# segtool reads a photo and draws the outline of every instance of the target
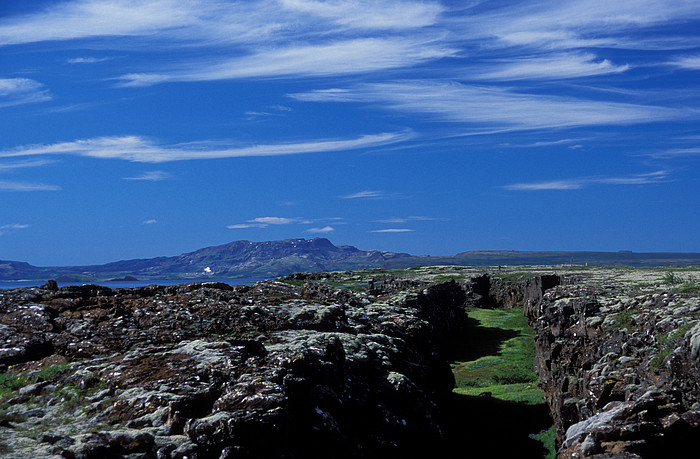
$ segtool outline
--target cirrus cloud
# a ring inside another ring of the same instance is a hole
[[[326,226],[322,227],[316,227],[306,230],[306,232],[311,233],[325,234],[330,233],[336,231],[334,230],[336,229],[331,226]]]
[[[118,78],[120,87],[133,87],[146,86],[166,82],[180,82],[211,81],[244,78],[293,76],[321,76],[357,74],[416,65],[424,61],[445,58],[453,55],[458,51],[453,48],[406,39],[358,38],[334,43],[307,45],[258,51],[254,54],[224,60],[217,58],[186,65],[181,69],[165,70],[157,73],[134,73],[124,75]]]
[[[593,53],[558,53],[541,56],[532,56],[510,59],[498,65],[486,65],[485,70],[473,76],[477,79],[484,80],[500,80],[504,81],[526,79],[548,80],[553,79],[567,79],[588,76],[595,76],[622,73],[630,69],[630,65],[615,65],[606,59],[598,60]]]
[[[399,199],[405,197],[398,193],[389,193],[384,191],[374,190],[364,190],[359,192],[353,193],[346,195],[340,197],[343,199],[373,199],[382,200]]]
[[[271,225],[284,225],[304,223],[309,223],[309,221],[305,219],[297,217],[287,217],[268,216],[264,217],[258,217],[248,220],[244,223],[235,224],[226,226],[229,229],[237,229],[260,228],[265,228]]]
[[[526,183],[517,183],[505,186],[502,188],[513,191],[534,191],[557,190],[576,190],[584,188],[591,185],[641,185],[662,183],[669,180],[669,172],[661,170],[649,173],[625,176],[609,177],[593,177],[536,182]]]
[[[484,128],[511,131],[609,125],[641,124],[680,118],[688,115],[687,111],[662,107],[606,101],[590,100],[573,97],[524,93],[512,89],[493,86],[482,86],[435,80],[420,80],[358,85],[353,88],[312,91],[304,93],[288,94],[291,98],[302,101],[321,102],[374,102],[395,111],[426,114],[451,123],[461,123],[474,128]]]
[[[124,180],[137,181],[160,181],[168,179],[172,176],[165,171],[156,170],[158,171],[153,171],[145,172],[139,175],[131,177],[125,177]]]
[[[11,233],[17,230],[21,230],[29,228],[30,225],[26,224],[18,224],[14,223],[16,224],[10,224],[0,225],[0,236],[3,236]]]
[[[107,58],[85,57],[78,57],[76,58],[71,58],[66,60],[67,63],[72,64],[90,64],[104,62],[109,60],[112,58]]]
[[[296,218],[276,217],[257,217],[250,222],[263,224],[268,225],[284,225],[293,223],[297,223],[300,219]]]
[[[0,78],[0,107],[7,107],[17,105],[46,101],[51,100],[50,92],[40,83],[34,80],[25,78]]]
[[[271,144],[224,148],[217,142],[193,142],[185,144],[167,145],[160,145],[149,139],[137,136],[101,137],[42,145],[30,145],[8,150],[0,151],[0,157],[15,157],[45,155],[72,155],[106,159],[119,159],[136,162],[155,163],[188,160],[291,155],[353,150],[376,147],[406,141],[414,136],[409,132],[397,132],[366,135],[351,139],[331,140],[314,140],[306,142]]]
[[[700,70],[700,55],[694,55],[688,56],[680,57],[672,61],[671,60],[671,65],[684,69],[691,70]]]
[[[20,229],[24,229],[29,228],[30,225],[26,224],[8,224],[0,226],[0,230],[6,230],[11,229],[15,230]]]
[[[32,182],[24,182],[8,181],[0,180],[0,191],[22,192],[43,191],[57,191],[61,190],[61,187],[54,185]]]
[[[376,233],[398,233],[415,232],[415,230],[414,229],[402,228],[389,228],[387,229],[373,230],[369,232]]]

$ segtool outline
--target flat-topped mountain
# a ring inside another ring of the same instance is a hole
[[[555,251],[469,251],[447,256],[414,255],[374,250],[363,250],[347,245],[335,245],[325,238],[303,239],[299,238],[264,242],[236,241],[221,245],[208,247],[176,256],[126,260],[99,265],[55,267],[37,267],[24,262],[0,260],[0,280],[39,280],[54,279],[85,282],[132,277],[140,279],[187,279],[207,277],[220,278],[245,277],[275,277],[296,272],[309,272],[380,268],[405,268],[423,265],[492,266],[505,265],[578,265],[601,266],[618,265],[641,266],[677,266],[700,265],[700,253],[639,253],[627,251],[610,252]]]

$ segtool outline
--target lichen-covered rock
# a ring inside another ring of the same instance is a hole
[[[539,298],[525,302],[525,313],[536,332],[536,352],[535,367],[553,416],[560,446],[558,458],[602,457],[697,458],[696,440],[700,435],[700,412],[700,363],[697,358],[700,346],[700,298],[695,294],[675,292],[662,285],[653,286],[654,292],[639,291],[638,281],[624,283],[624,273],[612,270],[577,274],[577,281],[548,290]]]
[[[27,379],[5,398],[0,440],[17,457],[46,457],[215,458],[398,457],[438,448],[444,438],[443,403],[454,385],[446,354],[453,338],[463,331],[465,291],[454,282],[435,285],[422,284],[419,290],[387,292],[375,297],[311,283],[297,286],[277,281],[265,281],[254,286],[232,287],[226,284],[204,283],[111,290],[100,286],[30,288],[0,292],[0,360],[7,376]]]

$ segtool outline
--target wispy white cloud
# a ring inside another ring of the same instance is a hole
[[[343,196],[344,199],[356,199],[377,198],[381,198],[385,196],[385,193],[381,191],[371,190],[364,190],[359,192]]]
[[[454,55],[458,50],[439,38],[444,34],[428,29],[436,24],[444,8],[439,2],[399,0],[320,1],[310,0],[255,1],[193,0],[143,0],[135,7],[132,0],[68,0],[28,15],[7,17],[0,24],[0,46],[47,41],[65,41],[89,39],[106,48],[141,47],[146,39],[149,46],[161,49],[199,47],[216,50],[211,60],[193,59],[191,54],[175,53],[168,66],[152,62],[131,73],[119,77],[119,85],[127,87],[145,86],[172,81],[208,81],[234,78],[343,75],[412,66],[427,61]],[[107,58],[77,57],[67,61],[73,64],[97,63]]]
[[[403,29],[429,26],[434,24],[445,8],[437,2],[381,0],[329,1],[307,0],[281,0],[282,5],[289,10],[306,13],[310,15],[329,20],[341,25],[362,29]]]
[[[688,147],[686,148],[678,148],[670,149],[660,152],[649,155],[654,158],[661,159],[679,158],[696,156],[700,156],[700,147]]]
[[[375,223],[384,223],[388,224],[405,223],[409,220],[405,218],[392,217],[390,218],[382,219],[378,220],[374,220]]]
[[[692,0],[632,0],[624,3],[599,0],[526,2],[510,4],[476,2],[463,8],[464,15],[438,1],[386,0],[322,1],[318,0],[242,1],[208,0],[142,0],[135,8],[132,0],[67,0],[50,5],[30,14],[4,17],[0,24],[0,46],[45,41],[93,40],[105,48],[155,46],[166,48],[201,47],[211,50],[216,59],[194,61],[189,53],[173,55],[169,66],[150,62],[119,78],[121,86],[144,86],[171,81],[200,81],[238,78],[343,75],[407,67],[447,57],[464,57],[469,50],[502,48],[519,50],[515,55],[539,54],[476,70],[473,74],[503,80],[530,78],[570,78],[623,72],[630,68],[579,50],[585,47],[620,47],[636,49],[669,46],[679,49],[697,46],[700,38],[689,44],[689,37],[646,33],[646,28],[683,22],[700,16],[700,7]],[[70,59],[71,63],[96,63],[107,58],[85,56]],[[469,9],[479,3],[479,9]]]
[[[72,64],[91,64],[103,62],[110,60],[112,58],[107,58],[85,57],[78,57],[76,58],[71,58],[66,60],[67,63]]]
[[[151,171],[145,172],[139,175],[131,177],[125,177],[124,180],[137,181],[160,181],[170,179],[171,175],[163,171],[158,170],[156,171]]]
[[[450,219],[434,217],[418,216],[410,216],[408,217],[392,217],[384,219],[375,220],[374,222],[378,223],[393,224],[402,223],[406,223],[412,221],[447,221]]]
[[[7,96],[19,93],[33,92],[40,88],[42,85],[34,80],[23,78],[12,78],[8,79],[0,79],[0,96]]]
[[[58,191],[62,189],[58,186],[41,183],[24,182],[8,181],[0,180],[0,191],[24,192],[39,191]]]
[[[685,69],[690,70],[700,70],[700,55],[694,55],[688,56],[680,57],[670,62],[671,65]]]
[[[651,173],[614,177],[593,177],[536,182],[511,184],[503,187],[508,190],[517,191],[568,190],[574,190],[583,188],[592,185],[637,185],[654,184],[668,181],[669,173],[666,171],[656,171]]]
[[[595,55],[588,53],[573,52],[571,53],[558,53],[542,56],[533,56],[511,59],[500,64],[488,64],[485,71],[470,76],[477,79],[486,80],[511,80],[532,79],[541,80],[573,78],[621,73],[629,70],[630,65],[615,65],[606,59],[598,60]]]
[[[289,217],[267,216],[265,217],[258,217],[248,220],[243,223],[228,225],[228,229],[266,228],[272,225],[306,225],[316,223],[334,222],[332,224],[345,224],[344,218],[340,217],[325,218],[309,219],[301,217]],[[315,233],[328,233],[336,230],[335,228],[329,225],[307,229],[306,232]]]
[[[258,217],[249,221],[252,223],[256,223],[270,225],[285,225],[299,222],[301,219],[297,218],[277,217]]]
[[[201,0],[145,0],[138,2],[138,9],[131,0],[66,0],[31,14],[6,17],[0,24],[0,45],[107,37],[155,37],[176,47],[185,43],[218,44],[287,41],[292,37],[327,37],[329,33],[361,33],[416,31],[437,27],[452,31],[454,40],[469,40],[489,38],[504,45],[539,45],[544,48],[570,47],[583,44],[603,44],[611,46],[629,46],[636,41],[619,39],[636,32],[647,27],[683,21],[700,16],[700,8],[694,0],[632,0],[624,3],[599,0],[524,2],[520,4],[486,4],[457,18],[445,15],[447,8],[437,1],[385,0],[323,1],[315,0],[245,1]],[[655,39],[647,35],[647,41]]]
[[[279,104],[275,104],[268,107],[269,108],[276,111],[281,112],[292,112],[293,108],[290,107],[285,105]]]
[[[406,197],[399,193],[391,193],[383,191],[375,190],[364,190],[362,191],[342,196],[340,198],[347,199],[370,199],[385,200],[400,199]]]
[[[51,100],[50,92],[40,83],[34,80],[25,78],[0,78],[0,107],[5,107]]]
[[[139,2],[137,6],[130,0],[70,0],[51,5],[36,13],[4,18],[0,26],[0,45],[7,45],[51,41],[113,36],[132,36],[154,33],[196,25],[198,16],[196,7],[203,2],[188,0],[174,2],[163,0],[154,0]]]
[[[16,162],[8,163],[0,163],[0,172],[26,168],[40,167],[54,163],[56,161],[46,160],[32,160]]]
[[[409,132],[366,135],[354,139],[334,140],[315,140],[307,142],[274,144],[224,148],[218,142],[195,142],[183,144],[161,146],[149,139],[137,136],[102,137],[43,145],[31,145],[8,150],[0,151],[0,157],[15,157],[45,155],[72,155],[108,159],[119,159],[136,162],[155,163],[184,160],[220,159],[224,158],[291,155],[343,151],[377,147],[407,140],[414,135]]]
[[[413,232],[416,230],[405,228],[389,228],[387,229],[373,230],[369,232],[376,233],[400,233]]]
[[[601,0],[558,1],[550,0],[541,2],[524,2],[466,17],[462,23],[464,27],[468,26],[471,36],[484,38],[494,37],[492,46],[523,46],[556,49],[590,47],[615,47],[635,49],[645,49],[661,47],[670,43],[677,47],[680,41],[668,36],[645,33],[645,29],[663,24],[681,23],[700,16],[700,5],[692,0],[671,1],[667,0],[632,0],[624,3]]]
[[[308,220],[300,217],[289,217],[268,216],[264,217],[258,217],[248,220],[244,223],[235,224],[226,226],[229,229],[236,229],[259,228],[265,228],[271,225],[307,224],[312,222]]]
[[[570,190],[583,188],[584,183],[580,180],[574,179],[572,180],[560,180],[526,183],[518,183],[505,186],[505,189],[516,191],[529,191],[552,190]]]
[[[149,219],[142,222],[142,224],[146,225],[150,225],[158,223],[156,219]]]
[[[4,225],[0,225],[0,236],[2,236],[13,233],[14,231],[29,228],[30,225],[26,224],[8,224]]]
[[[535,4],[523,3],[532,13],[520,16],[510,26],[515,29],[526,29],[534,27],[561,28],[608,29],[635,28],[677,21],[681,21],[700,16],[700,5],[692,0],[633,0],[623,3],[600,0],[590,0],[560,1],[551,0]],[[514,11],[514,16],[518,16],[523,11]],[[532,23],[536,19],[538,23]]]
[[[266,107],[265,111],[246,111],[245,114],[249,119],[253,119],[262,117],[275,116],[287,116],[294,110],[291,108],[280,104],[277,104]]]
[[[397,111],[429,114],[445,121],[470,124],[474,127],[507,130],[524,130],[632,124],[674,119],[687,116],[687,112],[669,108],[557,96],[524,93],[502,87],[469,85],[452,82],[420,80],[359,85],[351,89],[316,91],[288,95],[296,100],[322,102],[371,102]]]
[[[352,102],[361,101],[362,98],[357,91],[351,91],[350,89],[336,88],[332,88],[328,89],[322,89],[314,90],[302,93],[293,93],[286,95],[289,97],[300,101],[311,102]]]
[[[29,228],[30,225],[26,224],[8,224],[0,226],[0,230],[14,230],[25,229]]]
[[[669,179],[669,172],[663,170],[650,173],[617,177],[613,177],[590,179],[587,183],[594,183],[618,185],[637,185],[650,184],[668,181]]]
[[[94,103],[76,103],[63,105],[43,106],[40,112],[44,114],[49,114],[64,113],[88,110],[100,104]]]
[[[146,86],[164,82],[210,81],[243,78],[262,77],[301,76],[322,76],[356,74],[415,65],[428,60],[437,59],[454,55],[456,50],[447,46],[431,43],[424,43],[414,39],[359,38],[340,41],[328,44],[304,45],[259,51],[252,55],[225,60],[219,59],[199,62],[195,65],[188,63],[185,68],[155,73],[136,73],[123,75],[118,86],[127,87]]]
[[[120,82],[117,86],[124,87],[138,87],[149,86],[169,81],[173,79],[172,77],[164,74],[142,73],[131,73],[117,78]],[[188,80],[179,80],[183,82]]]
[[[306,230],[306,232],[311,233],[317,233],[321,234],[334,232],[335,230],[336,229],[331,226],[326,226],[322,227],[316,227]]]
[[[226,228],[231,229],[238,229],[259,228],[264,228],[268,226],[264,224],[254,224],[248,223],[249,224],[243,223],[241,223],[243,224],[239,224],[227,225]]]
[[[534,147],[545,147],[550,146],[565,145],[579,142],[583,140],[589,140],[585,138],[576,138],[572,139],[567,137],[567,139],[563,139],[548,141],[537,141],[530,144],[524,145],[518,145],[516,146],[529,148]]]
[[[345,1],[284,0],[280,2],[263,0],[236,1],[218,0],[141,0],[136,6],[132,0],[65,0],[31,14],[6,17],[0,25],[0,45],[109,37],[148,37],[160,40],[159,44],[177,46],[182,43],[223,44],[255,42],[288,41],[292,37],[327,34],[331,30],[361,32],[407,30],[433,25],[444,8],[437,2],[400,0]]]
[[[408,219],[410,221],[449,221],[449,218],[437,217],[417,216],[409,216]]]

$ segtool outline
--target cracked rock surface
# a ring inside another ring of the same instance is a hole
[[[265,281],[252,286],[203,283],[112,290],[94,285],[57,288],[56,284],[0,292],[0,369],[5,380],[1,401],[0,451],[9,457],[100,458],[221,458],[394,457],[412,455],[443,440],[442,405],[455,383],[444,353],[450,338],[461,333],[465,291],[453,282],[371,296],[314,284]]]
[[[700,292],[697,287],[700,272],[687,270],[684,278],[666,275],[676,286],[664,281],[664,270],[632,270],[610,268],[584,271],[575,274],[572,281],[547,290],[539,301],[525,302],[525,312],[536,332],[536,368],[554,419],[560,446],[558,458],[600,457],[651,458],[699,458],[697,443],[700,434]]]
[[[5,457],[102,458],[179,458],[450,457],[440,447],[478,445],[479,440],[460,430],[454,438],[446,419],[454,380],[448,364],[451,349],[465,332],[464,304],[485,307],[522,307],[535,331],[535,367],[556,427],[559,458],[697,458],[700,429],[700,270],[685,269],[678,274],[659,269],[535,267],[485,271],[481,268],[438,267],[394,273],[358,272],[301,274],[245,287],[203,283],[112,290],[97,286],[24,288],[0,293],[0,451]]]

